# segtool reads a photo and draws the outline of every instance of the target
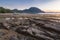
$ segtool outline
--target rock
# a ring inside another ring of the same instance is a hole
[[[27,36],[25,36],[21,34],[19,34],[11,30],[1,29],[0,30],[0,40],[29,40],[27,39],[31,40],[34,40],[34,38]],[[30,38],[31,38],[32,39],[30,39]]]
[[[29,19],[18,19],[14,20],[16,19],[11,19],[7,21],[3,22],[0,23],[0,40],[60,40],[60,26],[59,28],[60,24],[54,21],[54,22],[49,20],[39,19],[35,19],[31,18]]]

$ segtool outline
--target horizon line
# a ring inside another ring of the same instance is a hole
[[[60,12],[60,10],[57,10],[45,9],[44,10],[37,7],[35,7],[45,12]],[[22,9],[14,8],[3,7],[3,8],[12,10],[16,9],[19,10],[23,10],[31,8],[32,7]],[[2,7],[1,5],[0,7]]]

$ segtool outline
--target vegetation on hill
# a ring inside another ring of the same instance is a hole
[[[0,7],[0,13],[13,13],[10,9],[6,9],[2,7]]]

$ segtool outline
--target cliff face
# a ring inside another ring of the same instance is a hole
[[[43,19],[29,18],[18,18],[20,19],[16,18],[14,19],[13,17],[12,19],[6,18],[7,19],[3,22],[0,22],[0,40],[60,40],[60,27],[59,29],[60,25],[60,24],[54,21],[50,21],[52,20],[54,19],[49,20],[47,19]]]

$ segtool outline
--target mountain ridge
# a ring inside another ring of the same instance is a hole
[[[36,7],[31,7],[28,9],[20,10],[14,9],[13,11],[17,13],[19,12],[20,13],[34,13],[32,14],[39,13],[43,13],[45,12],[40,9]]]
[[[40,9],[36,7],[31,7],[28,9],[21,10],[15,9],[12,10],[3,8],[4,7],[0,7],[0,13],[29,13],[33,14],[40,13],[46,13]]]

